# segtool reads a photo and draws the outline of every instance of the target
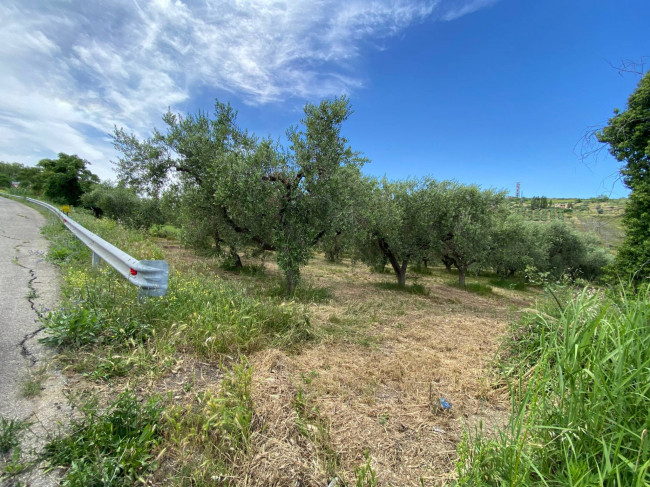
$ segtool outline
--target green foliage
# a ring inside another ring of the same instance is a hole
[[[236,126],[236,112],[227,104],[216,102],[213,118],[202,112],[184,117],[168,113],[164,117],[167,128],[165,133],[155,132],[151,138],[142,142],[120,130],[115,130],[114,145],[123,155],[118,164],[120,180],[139,190],[157,194],[169,177],[177,177],[179,183],[169,189],[166,202],[183,213],[183,241],[195,248],[221,253],[225,244],[233,255],[243,245],[253,245],[263,250],[275,250],[278,264],[285,274],[287,293],[292,293],[300,278],[300,268],[308,262],[312,249],[324,236],[340,232],[334,222],[342,221],[350,206],[345,196],[349,181],[359,177],[358,168],[363,161],[348,145],[341,133],[342,124],[351,114],[348,100],[343,97],[323,101],[318,105],[306,104],[301,128],[293,127],[286,133],[291,145],[287,151],[268,139],[259,140]]]
[[[126,486],[141,482],[145,475],[154,468],[152,451],[160,441],[158,426],[162,409],[158,400],[152,399],[140,402],[131,391],[125,391],[102,413],[95,400],[85,404],[81,409],[82,417],[72,421],[70,426],[71,434],[55,437],[45,447],[45,457],[52,467],[66,467],[63,485],[78,486]]]
[[[113,186],[107,183],[103,183],[94,187],[92,191],[85,193],[81,198],[81,202],[85,208],[91,208],[95,214],[108,217],[133,228],[148,228],[154,225],[160,225],[164,222],[159,202],[152,198],[141,198],[134,191],[123,186]]]
[[[399,285],[405,286],[407,265],[414,260],[418,262],[429,257],[437,246],[440,238],[439,214],[443,211],[452,184],[447,182],[440,183],[430,179],[397,181],[367,179],[362,181],[357,192],[361,195],[358,212],[356,217],[360,228],[357,245],[360,258],[381,273],[388,262],[391,266]]]
[[[482,190],[476,186],[456,186],[451,189],[441,222],[442,234],[442,253],[459,270],[459,284],[464,287],[466,272],[473,266],[487,265],[490,260],[490,254],[493,247],[492,238],[492,231],[507,214],[505,203],[505,193],[491,190]]]
[[[42,171],[39,177],[42,181],[43,189],[43,195],[47,198],[56,203],[76,205],[80,202],[81,197],[85,192],[89,191],[94,184],[99,183],[99,178],[87,169],[88,161],[82,159],[75,155],[68,155],[60,152],[57,159],[42,159],[38,164]]]
[[[42,182],[40,178],[41,171],[39,167],[30,167],[17,163],[10,163],[0,162],[0,187],[5,188],[9,188],[14,191],[10,184],[15,181],[20,183],[20,191],[25,191],[30,190],[38,192],[42,189]]]
[[[500,277],[505,278],[524,271],[527,267],[532,266],[543,269],[547,266],[549,243],[545,236],[544,226],[531,222],[527,222],[517,215],[511,215],[496,224],[491,230],[492,246],[489,257],[489,262]]]
[[[544,226],[544,237],[548,246],[548,259],[546,267],[556,279],[566,274],[573,280],[579,277],[591,280],[597,279],[602,274],[604,267],[610,263],[612,258],[608,252],[600,247],[597,238],[591,235],[578,232],[565,223],[556,220]]]
[[[549,208],[552,204],[552,200],[549,200],[546,196],[538,197],[537,196],[530,199],[530,206],[531,210],[541,209],[545,209]]]
[[[622,289],[606,296],[587,290],[566,302],[560,300],[541,311],[527,315],[512,331],[504,353],[504,378],[508,384],[512,398],[512,414],[508,426],[492,439],[479,432],[474,438],[466,438],[459,451],[459,485],[646,485],[650,480],[650,444],[647,438],[650,422],[650,304],[648,298],[650,289],[646,286],[633,296]]]
[[[11,187],[12,185],[12,180],[9,175],[2,173],[0,173],[0,188],[7,189]]]
[[[8,419],[4,417],[0,417],[0,454],[4,455],[11,452],[15,448],[19,446],[22,433],[28,426],[26,422],[13,419]]]
[[[630,276],[638,283],[650,277],[650,73],[646,73],[640,81],[638,87],[629,97],[626,111],[615,111],[615,115],[597,136],[599,141],[608,144],[610,152],[619,161],[626,161],[621,171],[624,182],[632,191],[630,195],[623,222],[626,232],[626,237],[617,255],[616,262],[616,270],[626,277]]]
[[[179,228],[175,226],[169,225],[154,225],[149,229],[149,233],[151,236],[173,240],[180,240],[181,236],[181,232]]]

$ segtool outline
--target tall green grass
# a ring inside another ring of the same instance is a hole
[[[638,486],[650,485],[650,363],[650,286],[635,294],[619,289],[606,295],[586,290],[560,307],[551,308],[528,315],[513,332],[504,361],[503,372],[512,396],[512,413],[508,426],[492,437],[480,432],[466,437],[459,449],[459,485],[509,485],[588,486],[597,485]]]

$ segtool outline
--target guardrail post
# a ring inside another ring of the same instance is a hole
[[[101,262],[101,259],[99,255],[94,252],[92,252],[92,266],[94,267],[98,266]]]

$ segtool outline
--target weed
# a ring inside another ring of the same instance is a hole
[[[286,289],[286,283],[279,281],[275,285],[270,288],[266,294],[270,297],[275,297],[284,298],[288,297],[296,301],[308,303],[319,303],[331,301],[334,296],[330,289],[323,287],[315,287],[310,283],[301,282],[294,291],[294,292],[291,296],[287,296]]]
[[[230,373],[223,379],[220,394],[205,401],[204,413],[207,418],[203,426],[204,431],[208,432],[212,435],[216,435],[223,451],[240,451],[245,452],[248,448],[248,440],[250,436],[253,412],[253,407],[250,390],[251,385],[252,369],[244,359],[240,364],[235,365]]]
[[[235,265],[231,260],[227,259],[222,262],[220,266],[223,270],[251,277],[264,277],[266,274],[265,266],[261,265]]]
[[[151,236],[173,240],[180,240],[181,236],[181,229],[177,227],[170,225],[152,225],[148,232]]]
[[[339,458],[331,443],[329,427],[328,423],[322,418],[318,406],[313,403],[308,393],[302,388],[298,388],[293,398],[292,405],[297,414],[296,425],[301,434],[314,443],[317,447],[317,454],[326,472],[329,477],[334,477],[339,467]]]
[[[119,396],[108,408],[105,412],[101,413],[96,401],[90,401],[81,408],[82,418],[73,421],[70,427],[72,434],[55,437],[46,445],[44,456],[52,467],[66,467],[67,471],[63,480],[63,485],[91,485],[124,486],[142,482],[145,475],[153,469],[154,460],[152,452],[160,440],[157,426],[162,408],[157,400],[151,399],[141,403],[129,390]]]
[[[365,454],[365,463],[360,466],[355,468],[355,474],[356,480],[355,487],[376,487],[378,483],[375,473],[371,465],[371,459],[370,455],[367,451]]]
[[[301,307],[292,302],[287,303],[270,300],[257,299],[248,295],[245,289],[217,281],[206,280],[200,275],[182,276],[175,274],[167,296],[162,302],[167,302],[167,307],[161,311],[163,320],[183,322],[185,338],[200,356],[214,357],[220,354],[253,351],[272,345],[285,348],[290,348],[311,338],[310,322]]]
[[[176,450],[175,454],[182,458],[182,474],[188,481],[188,485],[213,485],[216,478],[229,477],[229,466],[235,465],[248,450],[253,418],[253,407],[250,391],[252,369],[243,358],[240,363],[235,365],[222,381],[220,391],[216,394],[209,391],[201,391],[196,395],[197,404],[186,406],[173,406],[166,411],[164,417],[164,429],[167,445]]]
[[[43,384],[47,378],[46,367],[42,367],[32,373],[32,372],[28,375],[21,385],[21,395],[27,398],[31,398],[35,397],[39,395],[43,389]]]
[[[128,355],[122,355],[114,354],[110,349],[107,356],[101,357],[94,357],[92,367],[89,373],[85,374],[89,379],[97,381],[107,381],[115,377],[123,377],[130,373],[137,372],[136,361],[135,357]]]
[[[19,446],[22,433],[28,426],[26,422],[18,420],[0,417],[0,454],[7,454],[13,449]]]
[[[4,467],[2,472],[0,472],[0,482],[8,478],[13,477],[27,470],[30,466],[30,464],[23,461],[21,449],[17,447],[12,450],[11,457],[4,463]],[[17,486],[20,485],[19,483],[9,484]]]

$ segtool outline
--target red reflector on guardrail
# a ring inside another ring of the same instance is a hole
[[[131,268],[130,269],[130,274],[134,276],[137,275],[137,271],[135,269]]]

